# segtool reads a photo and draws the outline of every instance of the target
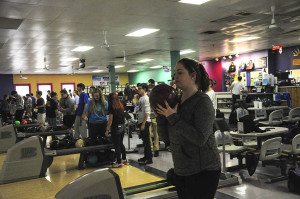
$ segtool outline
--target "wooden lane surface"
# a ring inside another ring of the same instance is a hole
[[[54,160],[47,172],[47,176],[45,178],[41,178],[18,182],[8,184],[0,185],[0,198],[8,199],[53,199],[56,193],[60,190],[66,185],[75,179],[85,174],[100,168],[112,167],[109,165],[101,167],[89,167],[83,170],[78,170],[77,166],[79,158],[79,154],[73,154],[73,155],[54,157]],[[119,175],[122,187],[124,188],[138,185],[158,181],[163,179],[161,178],[145,172],[139,169],[129,165],[127,166],[125,165],[121,168],[112,169]],[[5,159],[6,154],[0,154],[0,168],[2,168],[2,164]]]

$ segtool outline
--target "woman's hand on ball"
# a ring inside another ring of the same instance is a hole
[[[164,102],[166,106],[166,108],[165,108],[158,104],[157,106],[158,108],[156,110],[157,113],[165,116],[166,117],[167,117],[175,113],[177,113],[178,104],[175,104],[177,105],[173,108],[171,108],[166,100]]]

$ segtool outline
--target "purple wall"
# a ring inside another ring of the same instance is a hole
[[[291,47],[283,48],[283,50],[282,54],[279,54],[278,50],[270,52],[271,50],[269,52],[269,57],[273,60],[275,68],[274,67],[274,72],[277,70],[285,71],[288,70],[300,69],[300,66],[294,66],[292,65],[293,59],[300,59],[300,56],[294,57],[292,51],[296,49],[298,47],[300,50],[300,46],[295,46]]]
[[[3,99],[3,95],[6,94],[10,95],[11,91],[14,89],[13,86],[13,75],[11,74],[6,75],[2,74],[0,74],[0,99]]]

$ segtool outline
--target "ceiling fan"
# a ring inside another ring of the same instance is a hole
[[[124,63],[127,62],[125,50],[123,50],[123,61]]]
[[[101,48],[104,48],[108,51],[110,51],[110,47],[115,46],[117,46],[113,44],[109,44],[107,41],[107,31],[103,31],[104,41],[102,46],[101,44]]]
[[[271,12],[272,16],[271,23],[268,27],[269,31],[280,32],[281,32],[284,30],[276,23],[275,18],[275,5],[272,5],[271,8]]]
[[[50,70],[49,69],[46,64],[46,55],[44,58],[44,68],[42,69],[46,70]]]
[[[23,79],[28,79],[28,77],[26,77],[22,76],[22,72],[20,70],[20,77],[18,78]]]

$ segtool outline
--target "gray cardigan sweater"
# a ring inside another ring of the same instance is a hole
[[[213,129],[213,125],[215,117],[214,109],[210,98],[205,94],[199,91],[189,98],[182,104],[181,103],[178,107],[177,113],[171,115],[167,117],[161,116],[157,116],[158,133],[160,138],[165,141],[170,141],[170,145],[174,164],[174,171],[177,175],[186,176],[195,174],[205,170],[220,170],[220,159],[215,140]]]

